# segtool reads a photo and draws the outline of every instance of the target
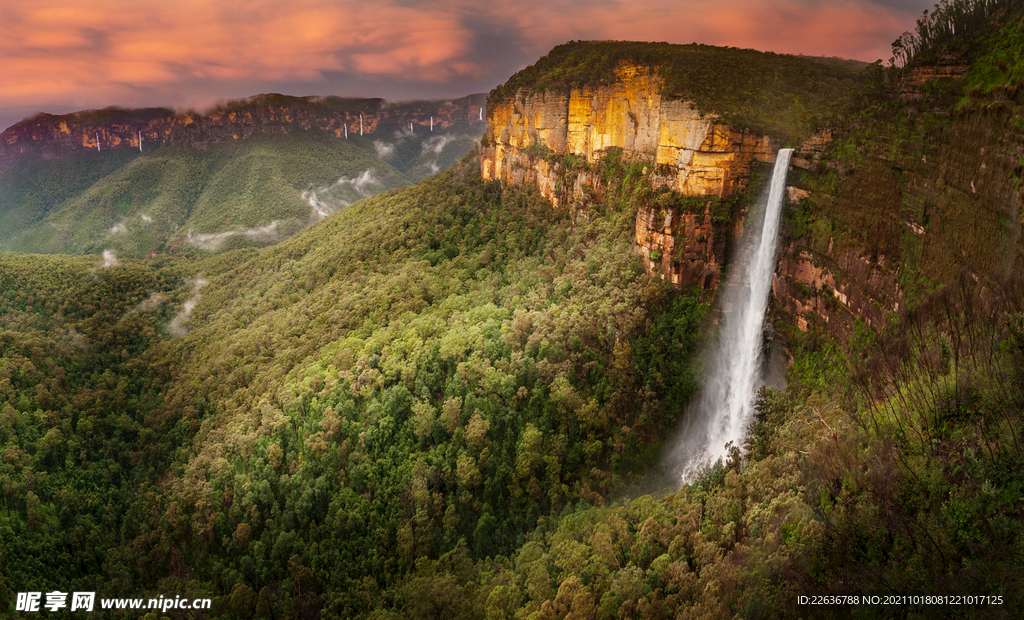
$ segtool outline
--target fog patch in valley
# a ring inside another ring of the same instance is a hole
[[[213,251],[219,250],[227,239],[236,236],[243,236],[255,241],[268,243],[279,240],[278,228],[279,220],[274,220],[266,226],[215,233],[194,233],[190,230],[187,234],[185,241],[189,244],[204,250]]]
[[[147,312],[155,309],[167,300],[166,296],[163,293],[155,292],[151,294],[149,298],[141,302],[128,313],[133,314],[140,312]]]
[[[186,300],[181,309],[172,319],[168,326],[168,330],[173,336],[178,337],[184,336],[189,332],[184,325],[190,320],[192,312],[200,299],[200,290],[210,282],[198,277],[194,282],[192,295]]]
[[[380,140],[374,140],[373,144],[376,154],[379,159],[386,159],[392,157],[395,151],[395,144],[390,144]]]
[[[332,184],[309,189],[301,193],[302,198],[309,203],[314,212],[314,218],[319,220],[336,211],[348,206],[359,199],[369,197],[382,187],[382,181],[374,174],[372,169],[367,169],[358,176],[353,178],[341,177]]]
[[[107,249],[102,252],[102,261],[100,265],[101,269],[106,269],[117,266],[119,263],[117,259],[116,253],[112,250]]]
[[[421,154],[426,155],[430,153],[440,154],[447,145],[465,136],[450,134],[438,135],[424,140],[421,146]]]

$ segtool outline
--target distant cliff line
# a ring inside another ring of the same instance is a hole
[[[339,138],[367,135],[386,129],[410,129],[414,131],[444,130],[461,123],[485,125],[485,95],[477,94],[451,100],[432,100],[394,103],[381,99],[361,99],[330,97],[294,97],[279,95],[262,95],[228,102],[206,112],[189,111],[179,112],[165,108],[91,110],[62,115],[36,114],[12,126],[0,134],[0,169],[17,155],[36,152],[50,158],[84,150],[139,148],[145,149],[172,144],[179,144],[201,149],[213,143],[247,138],[255,134],[280,134],[298,130],[317,129],[330,132]]]

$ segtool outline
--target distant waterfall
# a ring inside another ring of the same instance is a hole
[[[711,358],[700,396],[687,415],[683,433],[669,457],[674,461],[673,467],[684,483],[691,481],[704,469],[719,460],[728,458],[727,442],[740,448],[753,416],[753,402],[762,380],[762,358],[763,322],[774,270],[781,208],[785,192],[786,177],[792,149],[781,149],[777,156],[760,234],[744,243],[744,250],[734,263],[725,290],[725,316],[717,347]]]

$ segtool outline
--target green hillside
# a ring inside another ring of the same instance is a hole
[[[204,150],[170,146],[145,151],[119,150],[80,153],[49,159],[25,155],[0,177],[0,249],[28,252],[76,254],[112,250],[121,255],[141,256],[149,253],[197,247],[210,250],[280,241],[322,217],[326,213],[383,190],[405,186],[449,167],[473,147],[478,137],[458,126],[428,136],[387,131],[373,136],[352,136],[345,141],[318,130],[255,136],[245,140],[216,144]],[[320,212],[311,205],[311,196],[321,204]]]
[[[359,594],[369,579],[385,587],[415,567],[417,559],[464,549],[477,558],[514,552],[540,518],[581,501],[596,502],[642,470],[693,387],[690,363],[704,306],[645,276],[628,247],[634,215],[627,210],[577,227],[532,191],[482,183],[472,161],[413,187],[362,201],[274,248],[228,252],[211,259],[155,265],[130,261],[99,271],[89,259],[4,256],[4,441],[7,446],[4,550],[6,583],[118,584],[132,592],[184,577],[164,569],[181,562],[201,590],[224,593],[217,612],[230,615],[237,598],[271,591],[280,610],[319,607],[344,616],[368,612],[377,604]],[[188,320],[175,319],[190,297],[197,301]],[[62,553],[84,552],[79,562],[65,563]],[[175,321],[189,333],[173,339]],[[289,564],[301,574],[296,584],[289,579]]]

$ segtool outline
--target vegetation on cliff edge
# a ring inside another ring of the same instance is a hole
[[[776,54],[752,50],[694,44],[687,45],[607,41],[569,42],[556,47],[536,63],[519,72],[491,92],[491,101],[509,100],[523,89],[530,91],[553,90],[567,92],[574,89],[606,85],[616,80],[616,70],[624,61],[645,68],[663,80],[661,96],[693,102],[702,113],[714,113],[736,127],[770,135],[788,144],[798,144],[822,127],[831,125],[851,107],[866,77],[866,63]]]

